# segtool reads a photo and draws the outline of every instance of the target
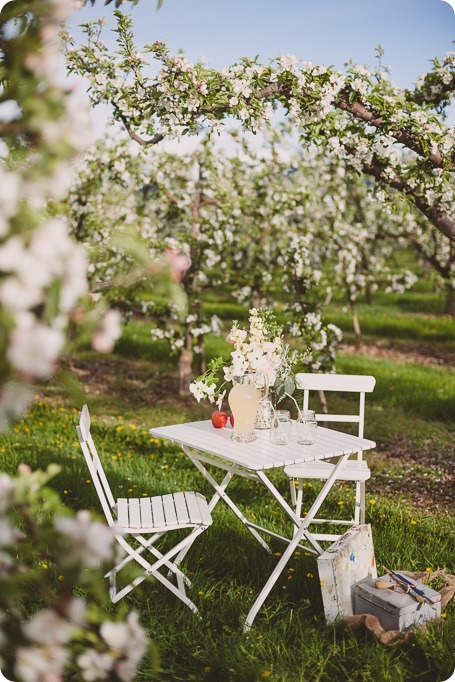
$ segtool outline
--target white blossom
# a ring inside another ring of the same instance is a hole
[[[112,654],[99,652],[93,649],[89,649],[80,655],[77,659],[77,663],[81,669],[82,673],[82,678],[87,682],[94,682],[98,680],[103,680],[108,679],[108,675],[113,668],[115,662]]]
[[[96,521],[92,521],[90,513],[86,511],[79,511],[74,518],[70,517],[60,517],[55,519],[54,524],[58,531],[70,541],[69,549],[65,561],[69,563],[78,560],[89,568],[97,568],[99,564],[108,560],[112,557],[114,537],[114,530],[108,526]]]
[[[49,646],[39,646],[23,647],[19,648],[16,655],[15,672],[18,678],[23,682],[44,682],[48,680],[51,682],[56,682],[61,679],[61,674],[68,658],[68,654],[65,648],[58,645],[53,645]]]
[[[14,329],[11,335],[11,344],[8,351],[8,358],[15,368],[27,375],[43,378],[48,377],[53,371],[59,355],[64,345],[65,339],[63,332],[39,323],[34,323]]]
[[[121,316],[119,312],[114,310],[109,310],[102,319],[101,323],[101,327],[97,333],[92,338],[92,345],[95,350],[105,353],[111,352],[117,339],[121,336]]]

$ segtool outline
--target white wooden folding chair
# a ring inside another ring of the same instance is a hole
[[[376,381],[373,376],[358,375],[311,374],[299,373],[296,377],[296,387],[303,390],[303,410],[309,410],[309,397],[310,391],[329,391],[359,393],[359,408],[357,414],[316,414],[317,422],[331,422],[354,423],[358,424],[358,436],[364,438],[365,394],[373,391]],[[314,518],[311,522],[317,524],[344,525],[348,526],[365,522],[365,481],[369,479],[371,473],[366,461],[362,457],[362,451],[358,450],[356,459],[348,459],[337,474],[336,480],[355,482],[356,486],[354,518],[349,520],[343,519]],[[313,461],[302,464],[290,465],[283,470],[290,479],[291,500],[298,516],[302,519],[302,507],[304,480],[309,479],[327,480],[336,465],[326,461]],[[333,541],[342,536],[332,533],[312,533],[315,539],[325,541]]]
[[[151,497],[114,499],[90,432],[90,417],[88,407],[84,404],[77,429],[79,441],[104,513],[108,523],[114,530],[115,537],[127,554],[120,563],[105,575],[110,580],[110,598],[115,604],[150,575],[164,585],[193,611],[197,613],[197,606],[186,596],[185,585],[191,586],[190,581],[171,559],[193,543],[194,539],[213,523],[206,500],[201,494],[193,492],[183,492]],[[162,555],[154,545],[167,531],[192,529],[191,533]],[[136,561],[145,571],[117,593],[116,581],[117,573],[132,561]],[[159,572],[163,566],[168,570],[168,576],[175,575],[177,586]],[[146,549],[156,560],[151,563],[142,555]],[[135,548],[127,542],[126,536],[133,537],[139,546]]]

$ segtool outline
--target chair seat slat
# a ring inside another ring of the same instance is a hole
[[[132,528],[138,528],[138,529],[142,527],[141,521],[140,510],[140,506],[139,499],[133,498],[128,500],[129,504],[129,526]]]
[[[119,498],[117,501],[117,517],[119,525],[123,527],[128,527],[129,522],[128,509],[128,500],[125,498]]]
[[[208,504],[204,496],[199,493],[195,493],[195,494],[201,514],[201,518],[204,525],[209,526],[212,522],[211,514],[209,509]]]
[[[140,508],[141,516],[142,528],[153,527],[153,520],[151,508],[151,500],[149,496],[144,498],[140,498]]]
[[[173,495],[171,494],[167,494],[162,496],[163,506],[166,526],[175,525],[177,522],[177,515],[175,507]]]
[[[201,523],[202,517],[197,498],[195,492],[185,492],[184,494],[188,510],[190,523],[194,523],[196,524]]]
[[[178,492],[173,495],[174,499],[175,506],[179,523],[189,523],[189,514],[186,502],[184,492]]]
[[[165,517],[162,502],[162,497],[156,496],[151,498],[151,502],[153,518],[153,527],[155,528],[165,526]]]

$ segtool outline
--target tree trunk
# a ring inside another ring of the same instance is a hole
[[[331,302],[333,297],[333,292],[331,289],[327,294],[323,304],[324,306],[328,306]]]
[[[179,361],[179,395],[183,397],[188,395],[189,385],[192,380],[192,363],[194,354],[193,351],[193,343],[191,334],[186,334],[185,345],[181,350]]]
[[[355,334],[355,347],[360,348],[362,344],[362,334],[360,325],[357,313],[354,302],[350,299],[349,303],[351,310],[352,317],[354,330]]]
[[[369,283],[367,283],[365,287],[365,298],[366,302],[368,305],[372,305],[372,298],[371,287]]]
[[[448,288],[446,291],[446,297],[445,304],[444,313],[453,317],[455,317],[455,290],[452,288]]]
[[[259,308],[261,307],[262,299],[261,295],[259,291],[255,289],[253,289],[250,301],[250,304],[252,308]]]
[[[328,414],[328,407],[327,402],[324,391],[319,389],[318,394],[319,400],[321,405],[322,413],[324,414]]]

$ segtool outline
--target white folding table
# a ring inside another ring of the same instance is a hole
[[[233,512],[267,551],[272,551],[258,532],[263,532],[289,543],[287,547],[247,616],[244,628],[249,630],[257,613],[297,547],[302,548],[315,554],[320,554],[324,551],[308,528],[331,489],[341,468],[350,455],[376,446],[373,441],[318,426],[316,442],[312,445],[302,445],[292,440],[288,445],[276,445],[271,442],[268,430],[257,432],[257,440],[249,443],[237,443],[231,440],[232,430],[229,426],[217,430],[209,420],[149,429],[153,436],[180,444],[183,450],[208,482],[213,486],[215,493],[209,503],[211,513],[219,500],[223,499]],[[304,518],[300,519],[266,474],[268,470],[282,468],[288,465],[330,458],[338,458],[336,465]],[[273,496],[294,524],[290,537],[283,536],[248,520],[225,491],[235,475],[261,482]],[[206,467],[207,463],[225,471],[222,481],[218,483]],[[305,539],[311,547],[302,547],[299,543]],[[188,548],[177,557],[180,562]]]

